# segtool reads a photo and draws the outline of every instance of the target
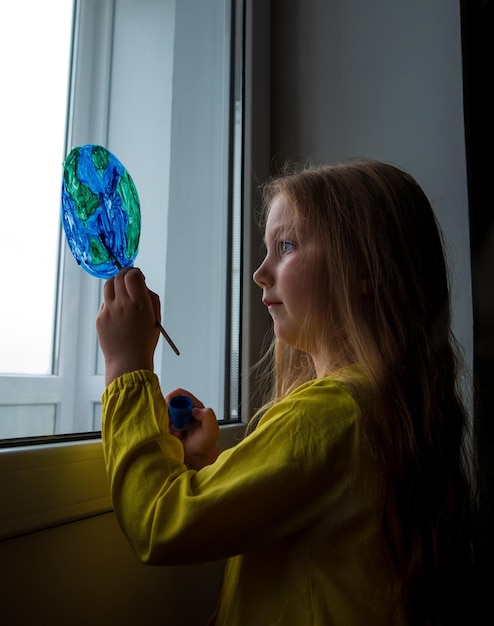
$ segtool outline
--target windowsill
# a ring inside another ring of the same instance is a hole
[[[60,443],[45,445],[0,449],[0,492],[2,496],[2,506],[0,510],[0,540],[9,538],[112,511],[109,485],[103,455],[101,439]],[[223,425],[220,430],[219,445],[222,450],[236,444],[243,433],[244,424]]]

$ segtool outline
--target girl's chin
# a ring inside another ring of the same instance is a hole
[[[289,336],[288,337],[286,333],[284,333],[282,329],[277,329],[275,323],[274,330],[274,334],[278,341],[279,341],[287,345],[297,348],[297,342],[295,341]]]

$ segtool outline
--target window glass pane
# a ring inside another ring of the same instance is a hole
[[[3,141],[0,156],[0,170],[2,174],[0,248],[2,306],[0,310],[0,373],[51,374],[59,242],[60,185],[65,135],[72,13],[72,3],[67,0],[24,0],[20,2],[1,2],[0,7],[0,74],[2,78],[2,105],[0,117],[0,135]]]

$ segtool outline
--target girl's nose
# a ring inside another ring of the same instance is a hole
[[[259,267],[254,271],[253,275],[253,279],[256,284],[261,288],[263,288],[272,285],[272,278],[270,273],[267,268],[266,257]]]

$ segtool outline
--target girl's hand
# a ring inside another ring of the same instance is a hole
[[[219,432],[219,426],[215,415],[212,409],[204,407],[203,403],[198,400],[192,393],[182,389],[176,389],[165,396],[167,404],[173,396],[186,395],[192,399],[194,407],[192,413],[195,423],[193,427],[186,431],[179,431],[175,430],[169,421],[169,432],[181,440],[184,450],[186,464],[193,469],[198,470],[207,465],[214,463],[219,454],[219,450],[217,444],[217,440]]]
[[[160,300],[156,294],[147,289],[144,277],[140,270],[133,268],[125,268],[116,276],[109,279],[104,286],[104,299],[96,319],[96,327],[101,348],[105,358],[105,382],[107,386],[116,378],[122,374],[140,369],[153,370],[153,356],[159,336],[159,330],[155,321],[160,318]]]

